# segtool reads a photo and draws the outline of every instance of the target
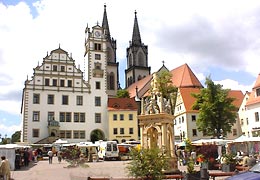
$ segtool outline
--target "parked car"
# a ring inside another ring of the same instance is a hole
[[[260,163],[258,163],[255,165],[247,171],[245,172],[238,173],[237,175],[232,176],[228,178],[225,179],[228,180],[260,180]]]

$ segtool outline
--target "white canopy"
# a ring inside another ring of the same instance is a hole
[[[200,139],[195,141],[194,142],[193,140],[192,145],[202,146],[200,145],[207,144],[213,144],[220,145],[224,145],[229,142],[232,142],[232,140],[217,139]]]
[[[55,141],[54,144],[68,144],[68,141],[66,140],[59,139]]]

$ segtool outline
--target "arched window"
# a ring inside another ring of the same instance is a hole
[[[145,66],[144,57],[143,53],[141,52],[139,52],[138,55],[138,65],[141,66]]]

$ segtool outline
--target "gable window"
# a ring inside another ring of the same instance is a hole
[[[40,112],[38,111],[33,111],[33,121],[36,122],[40,121]]]
[[[256,95],[257,97],[260,96],[260,88],[256,89]]]
[[[97,81],[96,84],[96,89],[101,89],[101,85],[99,81]]]
[[[53,71],[57,71],[57,65],[53,65]]]
[[[40,94],[33,94],[33,104],[40,104]]]
[[[49,86],[50,82],[50,79],[47,79],[46,77],[45,82],[45,86]]]
[[[94,50],[101,50],[101,44],[99,43],[95,43],[94,46]]]
[[[69,103],[69,99],[68,95],[62,95],[62,105],[68,105]]]
[[[192,115],[192,117],[191,115],[192,121],[196,121],[196,115]]]
[[[257,112],[255,112],[255,122],[259,122],[259,113]]]
[[[62,80],[60,80],[60,87],[64,87],[65,86],[65,82],[62,78]]]
[[[95,106],[101,106],[101,97],[95,97]]]
[[[101,113],[95,113],[95,123],[101,123]]]
[[[68,80],[68,87],[72,87],[72,80]]]
[[[83,96],[78,96],[77,95],[76,100],[77,105],[78,105],[82,106],[83,104]]]
[[[95,54],[95,59],[97,60],[101,60],[101,55],[99,54]]]
[[[49,93],[47,103],[50,104],[54,104],[54,95],[50,95]]]
[[[65,66],[61,66],[60,69],[61,72],[65,72]]]
[[[57,86],[57,79],[53,79],[52,81],[52,85],[55,86]]]

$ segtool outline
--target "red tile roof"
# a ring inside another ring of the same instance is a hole
[[[253,89],[259,88],[260,86],[260,75],[259,73],[254,86]]]
[[[259,73],[255,83],[251,93],[249,96],[249,98],[246,104],[246,106],[251,105],[258,103],[260,103],[260,96],[256,96],[256,91],[259,87],[260,89],[260,75]]]
[[[183,64],[183,65],[176,68],[170,71],[172,75],[172,83],[177,87],[196,88],[200,88],[204,87],[202,85],[190,68],[187,64]],[[127,88],[128,91],[130,95],[130,97],[135,97],[136,95],[136,86],[138,89],[138,94],[139,98],[144,96],[150,88],[150,84],[152,79],[152,75],[150,75],[145,78],[133,84]]]
[[[138,110],[138,107],[136,102],[134,98],[109,98],[108,101],[108,110],[110,111],[127,110],[131,110],[133,111]]]
[[[243,101],[244,97],[245,96],[241,90],[230,90],[228,96],[236,99],[233,101],[233,105],[239,109]]]
[[[187,112],[198,112],[197,110],[193,110],[192,107],[196,100],[196,98],[195,98],[191,95],[192,93],[196,94],[200,93],[200,89],[198,88],[179,88],[180,93],[182,97],[185,108]]]

